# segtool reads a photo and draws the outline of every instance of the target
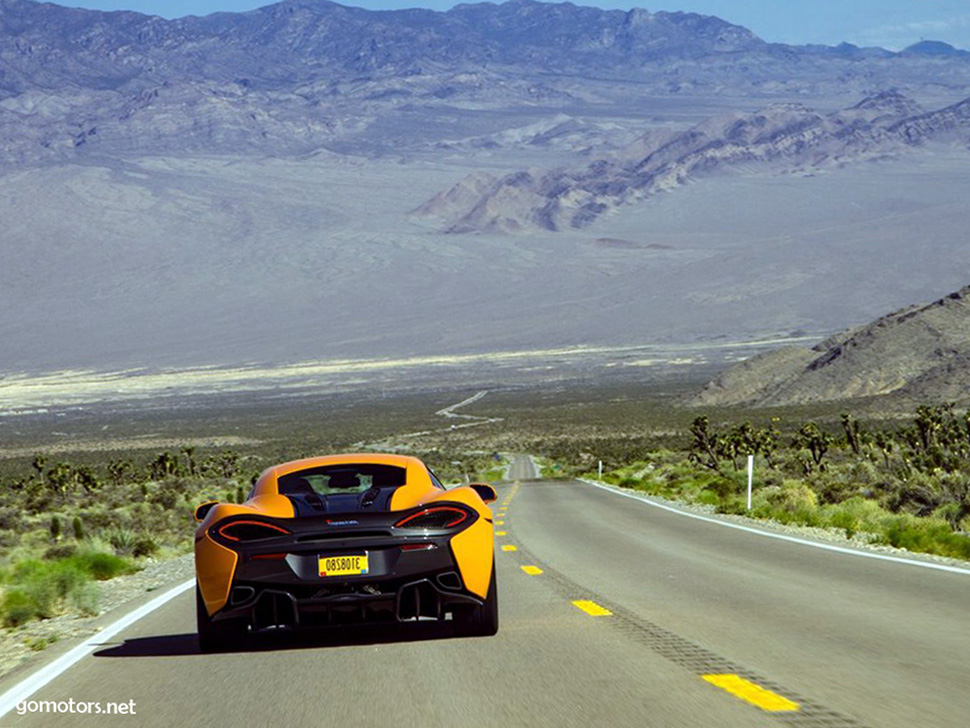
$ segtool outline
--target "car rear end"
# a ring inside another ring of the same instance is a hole
[[[373,624],[445,619],[456,609],[480,607],[484,595],[475,594],[465,582],[451,541],[474,526],[492,528],[475,509],[461,503],[437,503],[401,511],[368,513],[357,512],[278,519],[240,514],[221,519],[206,530],[200,542],[201,549],[216,548],[237,555],[224,606],[211,615],[213,620],[245,620],[254,631],[353,624]]]

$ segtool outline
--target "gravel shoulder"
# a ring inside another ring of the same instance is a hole
[[[146,561],[139,572],[96,583],[100,592],[99,615],[85,616],[67,613],[49,619],[32,621],[20,627],[0,629],[0,679],[22,668],[28,668],[47,659],[46,653],[54,646],[77,641],[95,634],[116,617],[120,617],[128,611],[127,606],[148,594],[160,591],[192,578],[194,574],[193,554],[189,553],[162,561]]]

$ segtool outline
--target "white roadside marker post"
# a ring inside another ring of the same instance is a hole
[[[752,489],[753,477],[754,455],[749,453],[747,460],[747,510],[750,510],[752,506]]]
[[[598,460],[598,478],[602,480],[603,470],[603,464],[602,460]]]

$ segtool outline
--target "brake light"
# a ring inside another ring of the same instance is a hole
[[[459,508],[446,506],[439,506],[430,508],[408,516],[395,524],[395,528],[432,529],[453,528],[466,521],[470,517],[467,512]]]
[[[288,530],[271,524],[255,521],[235,521],[218,527],[218,534],[227,540],[239,542],[245,542],[278,537],[291,534]]]

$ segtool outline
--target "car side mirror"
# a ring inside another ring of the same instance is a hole
[[[198,522],[203,521],[209,512],[214,506],[218,505],[218,501],[208,501],[196,506],[194,513],[194,519]]]
[[[483,483],[471,483],[468,487],[472,488],[481,498],[486,503],[491,503],[497,500],[497,494],[495,490],[491,485]]]

